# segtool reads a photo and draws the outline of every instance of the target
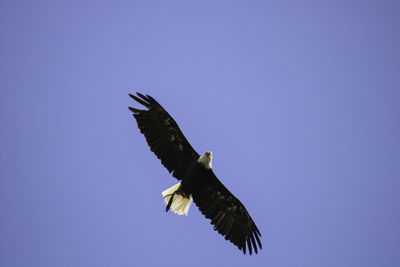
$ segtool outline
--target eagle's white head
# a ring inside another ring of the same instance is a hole
[[[209,152],[205,152],[204,155],[200,156],[201,157],[197,160],[202,164],[203,164],[206,169],[211,169],[212,167],[212,157],[213,155],[211,151],[207,151]]]

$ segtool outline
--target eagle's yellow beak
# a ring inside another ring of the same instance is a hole
[[[208,158],[212,159],[212,155],[213,157],[212,152],[207,152],[205,153]]]

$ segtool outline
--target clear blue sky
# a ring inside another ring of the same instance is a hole
[[[190,266],[319,266],[400,266],[400,5],[398,1],[15,1],[1,0],[0,5],[0,124],[0,266],[10,267],[85,266],[176,266],[182,262]],[[213,167],[220,180],[245,204],[262,233],[263,250],[256,256],[246,256],[216,233],[194,205],[186,218],[166,212],[161,192],[176,183],[149,150],[127,108],[133,102],[127,95],[136,91],[152,95],[173,115],[194,147],[201,153],[210,149],[214,152]]]

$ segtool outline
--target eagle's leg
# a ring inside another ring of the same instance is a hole
[[[170,198],[168,203],[166,207],[166,212],[168,212],[168,209],[169,211],[171,205],[173,201],[174,195],[176,193],[173,193],[169,195],[172,195],[171,198]],[[165,197],[167,197],[166,195]]]

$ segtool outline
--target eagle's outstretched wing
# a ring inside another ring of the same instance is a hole
[[[258,252],[257,245],[261,250],[262,246],[260,240],[261,234],[251,217],[242,203],[221,183],[212,170],[211,169],[201,186],[193,195],[193,199],[203,215],[207,218],[211,220],[211,224],[214,225],[214,229],[239,248],[245,255],[246,251],[246,246],[251,255],[253,248],[256,254]]]
[[[184,135],[175,121],[169,114],[155,99],[148,95],[143,95],[137,92],[137,96],[130,94],[128,95],[148,109],[142,110],[130,107],[129,108],[136,120],[141,133],[145,136],[147,142],[150,148],[161,161],[163,165],[167,168],[170,173],[173,172],[173,176],[179,180],[182,180],[185,171],[188,166],[190,166],[190,162],[197,160],[199,158],[199,154],[195,151]]]

